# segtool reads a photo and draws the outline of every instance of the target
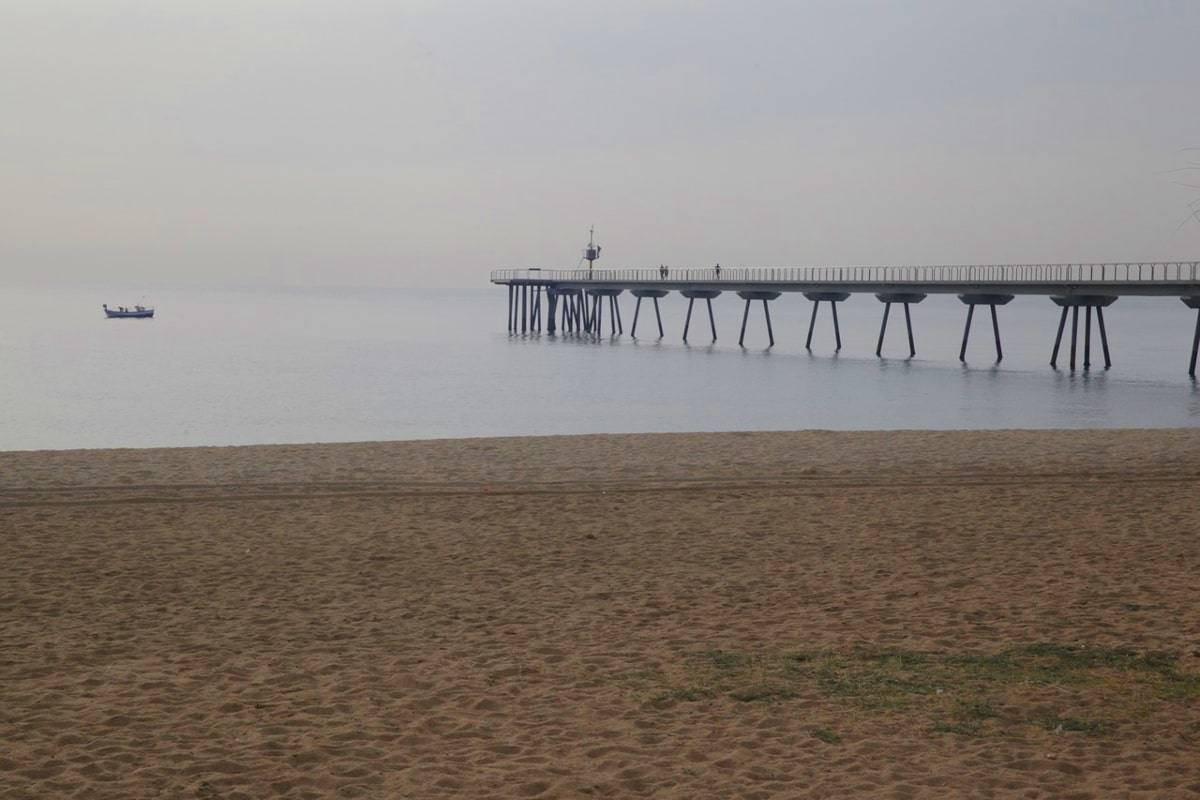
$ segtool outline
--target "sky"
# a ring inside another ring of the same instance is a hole
[[[1183,225],[1200,182],[1200,149],[1200,118],[1195,51],[1200,38],[1200,3],[1188,1],[820,2],[547,2],[164,0],[1,0],[0,22],[0,279],[230,285],[483,287],[494,267],[575,267],[592,224],[604,249],[599,266],[770,266],[1199,259],[1200,219]]]

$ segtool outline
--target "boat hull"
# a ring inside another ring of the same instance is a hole
[[[153,318],[154,314],[154,309],[147,309],[139,311],[122,311],[109,309],[105,309],[107,318]]]

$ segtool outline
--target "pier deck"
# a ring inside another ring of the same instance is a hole
[[[509,285],[550,285],[567,289],[635,289],[744,291],[890,293],[918,291],[927,294],[996,293],[1023,295],[1060,295],[1089,294],[1171,296],[1200,296],[1200,261],[1180,262],[1019,265],[973,265],[770,268],[668,269],[665,277],[659,269],[570,270],[548,269],[502,269],[491,272],[491,283]]]
[[[964,359],[975,305],[986,305],[990,309],[997,361],[1003,357],[996,309],[1021,295],[1047,296],[1062,309],[1050,363],[1055,368],[1067,317],[1071,315],[1070,368],[1075,370],[1080,307],[1084,309],[1084,369],[1090,369],[1092,315],[1096,315],[1106,368],[1111,367],[1103,310],[1122,296],[1178,297],[1197,313],[1188,374],[1194,377],[1200,342],[1200,261],[1052,264],[748,268],[571,270],[565,269],[502,269],[491,272],[491,282],[508,287],[510,332],[546,331],[601,335],[605,300],[609,308],[610,334],[624,333],[618,296],[627,291],[638,299],[631,336],[635,334],[642,299],[652,299],[662,336],[658,299],[675,291],[690,299],[683,337],[686,342],[695,299],[705,300],[714,342],[717,335],[711,300],[726,292],[736,293],[746,304],[739,343],[743,342],[751,303],[761,300],[771,345],[774,341],[768,303],[786,293],[800,293],[814,303],[806,347],[810,347],[820,301],[830,303],[839,349],[842,344],[835,305],[853,294],[873,294],[885,305],[876,354],[880,355],[892,303],[903,304],[911,358],[916,353],[909,306],[932,294],[955,294],[968,308],[960,359]],[[543,295],[548,313],[543,319]]]

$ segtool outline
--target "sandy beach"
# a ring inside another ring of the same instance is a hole
[[[843,797],[1189,797],[1200,792],[1200,429],[1066,432],[825,432],[596,436],[262,447],[0,453],[0,798]]]

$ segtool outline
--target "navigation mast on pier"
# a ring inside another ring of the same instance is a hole
[[[594,243],[594,225],[589,230],[589,243],[584,252],[584,259],[588,261],[589,265],[589,272],[593,270],[594,266],[594,261],[600,257],[601,247]]]

